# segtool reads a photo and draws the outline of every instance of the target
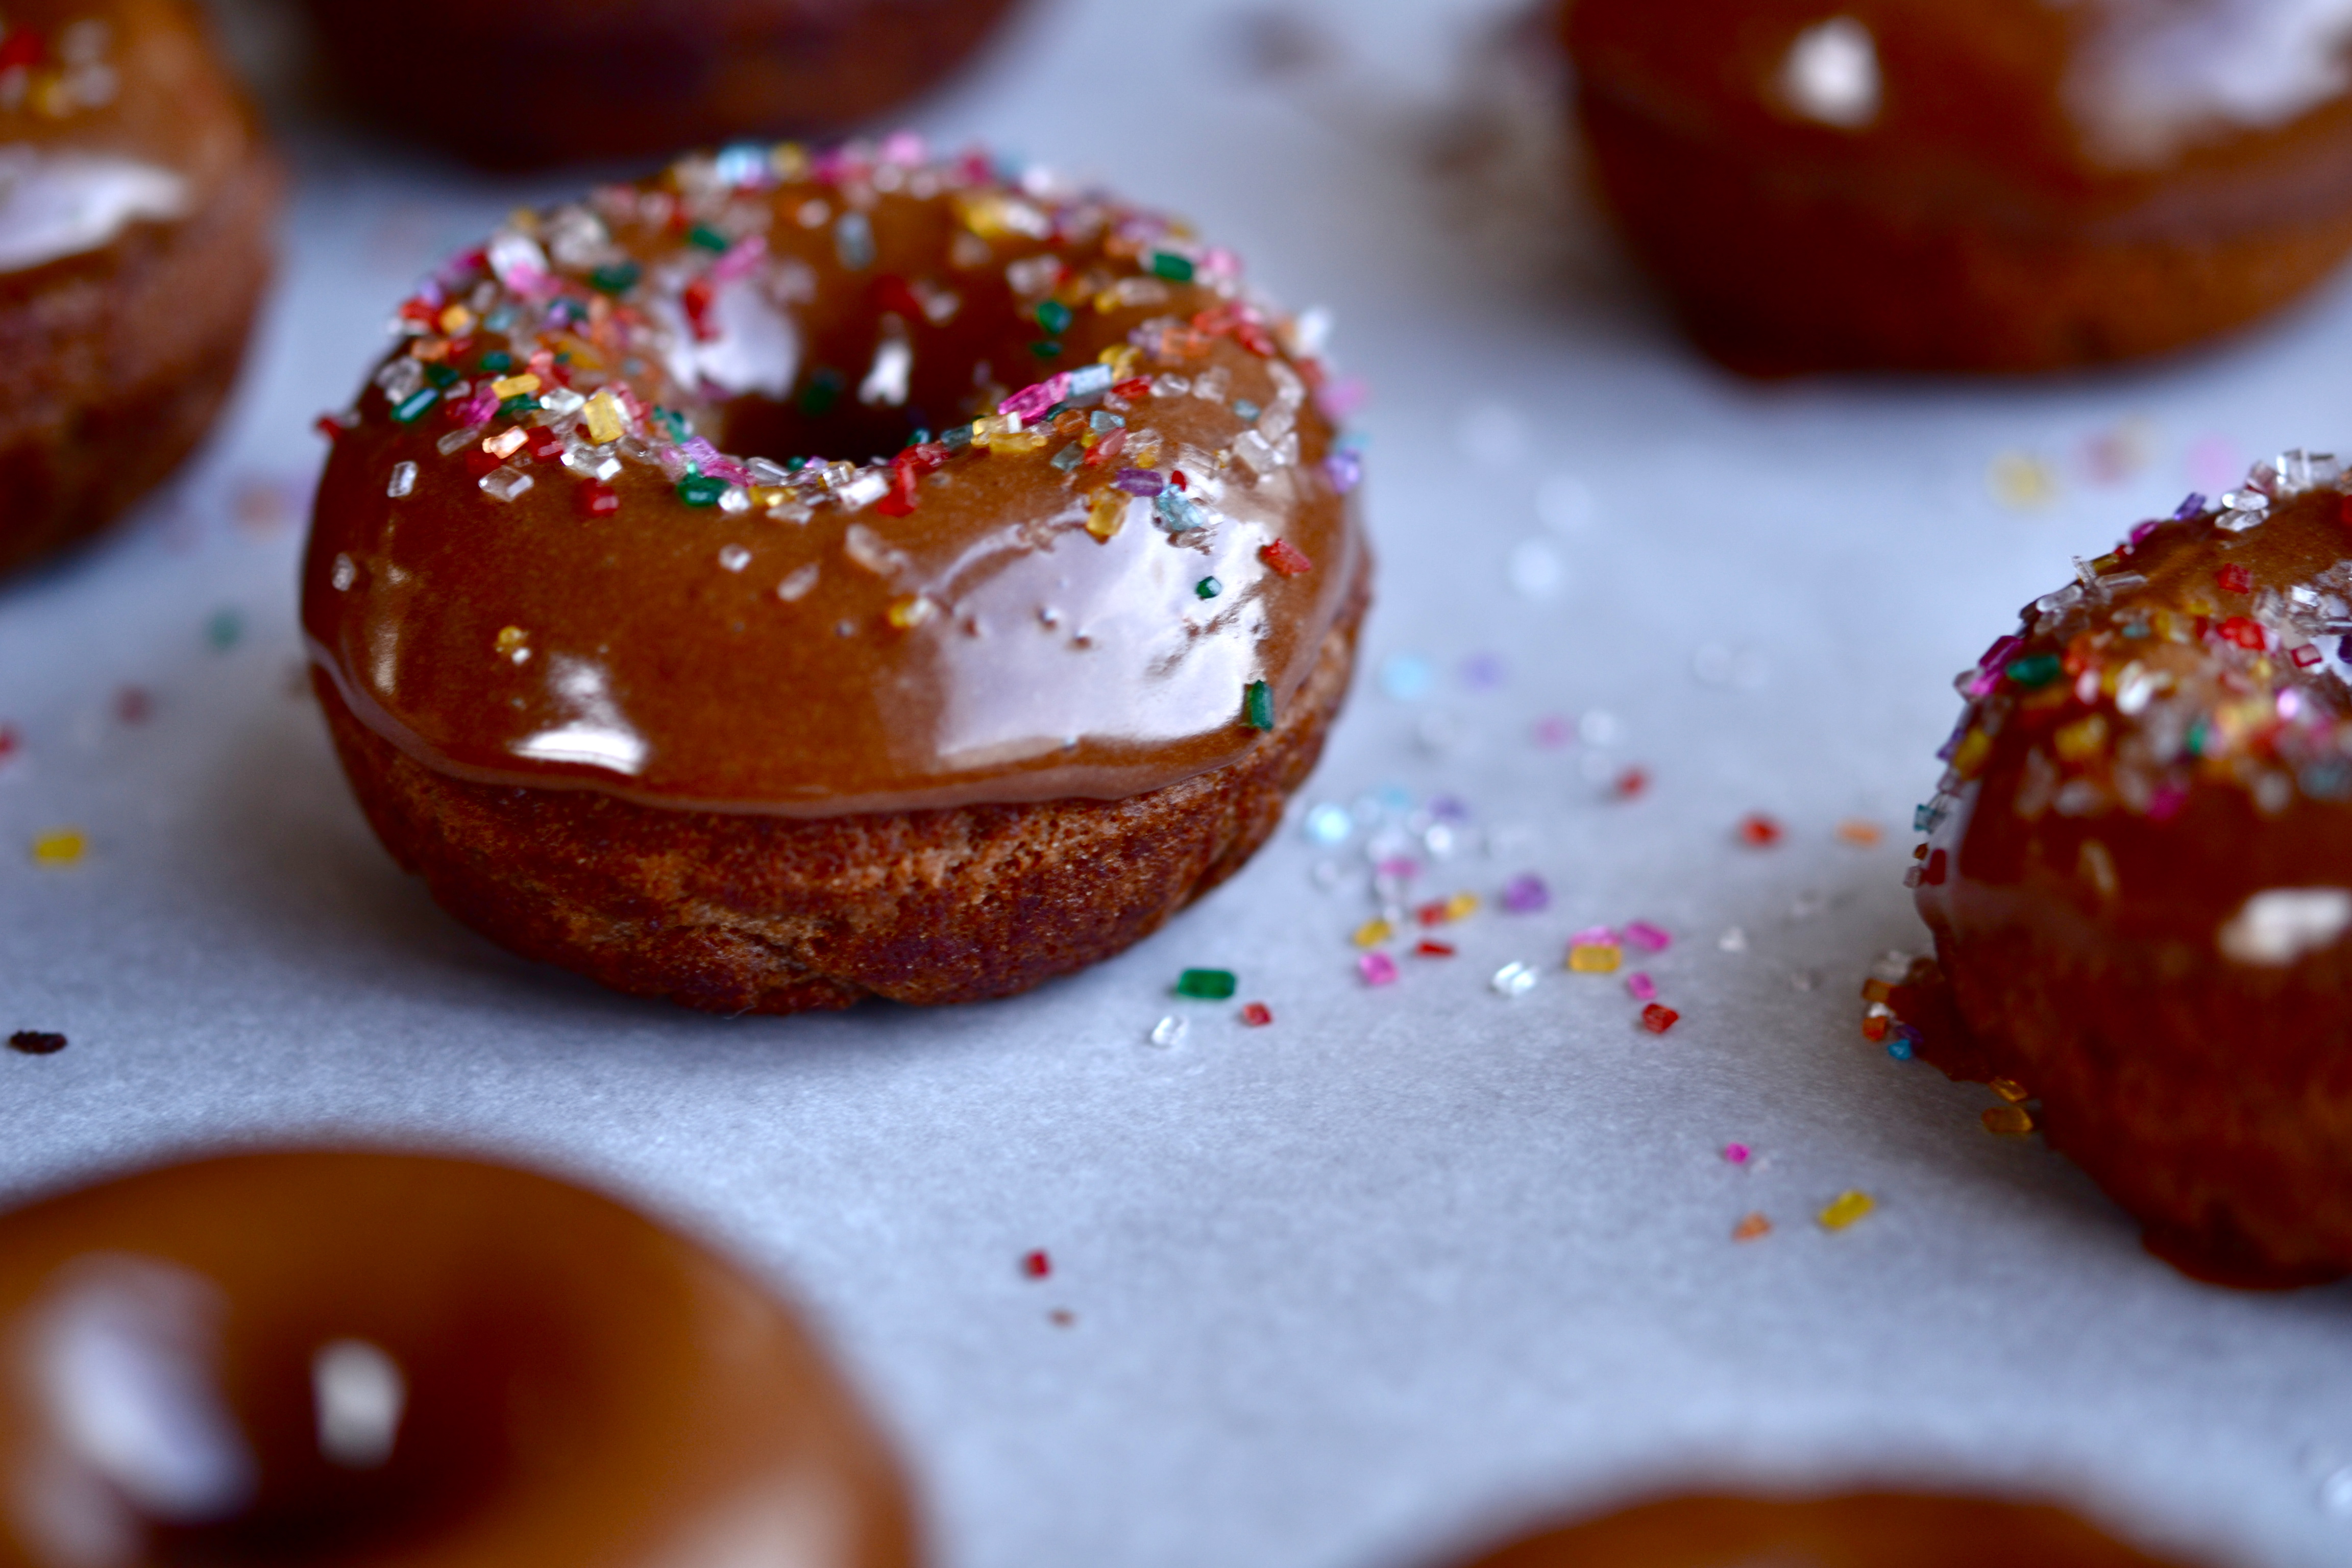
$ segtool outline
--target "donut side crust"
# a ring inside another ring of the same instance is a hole
[[[0,574],[56,552],[103,529],[173,471],[209,431],[235,384],[271,267],[272,228],[284,180],[275,159],[258,150],[199,213],[179,225],[140,226],[99,258],[74,258],[16,279],[0,279]]]
[[[719,1013],[785,1013],[847,1007],[871,995],[925,1006],[1011,995],[1123,951],[1237,870],[1277,828],[1287,797],[1311,773],[1347,692],[1370,575],[1366,568],[1274,731],[1238,763],[1122,801],[1069,800],[812,818],[647,807],[592,790],[516,788],[464,782],[418,763],[353,717],[327,677],[312,672],[339,755],[368,821],[402,867],[424,878],[436,901],[463,922],[520,954],[572,970],[614,989]]]

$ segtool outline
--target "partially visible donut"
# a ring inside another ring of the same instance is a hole
[[[1314,334],[1244,288],[1235,258],[1166,218],[1034,178],[1015,184],[976,156],[934,163],[898,138],[877,150],[735,149],[513,224],[401,308],[404,333],[341,426],[320,488],[304,582],[304,621],[339,754],[378,834],[448,910],[505,944],[625,989],[722,1012],[844,1006],[867,994],[931,1004],[1007,994],[1124,949],[1240,866],[1273,830],[1346,694],[1370,562],[1349,499],[1357,468],[1318,400]]]
[[[1911,875],[1967,1037],[1928,1028],[1926,1054],[1958,1075],[2005,1079],[2033,1097],[2046,1134],[2147,1226],[2150,1246],[2200,1272],[2242,1282],[2290,1282],[2352,1272],[2352,692],[2343,655],[2352,651],[2352,515],[2333,459],[2286,453],[2216,504],[2194,496],[2173,519],[2142,524],[2114,552],[2078,565],[2078,580],[2037,601],[1959,681],[1969,701],[1944,752],[1949,767],[1922,817],[1930,836]]]
[[[1626,237],[1702,349],[1737,369],[1765,374],[1859,368],[2031,372],[2164,352],[2252,321],[2324,279],[2352,247],[2352,79],[2342,60],[2352,26],[2342,7],[2184,0],[1571,0],[1560,25],[1578,75],[1578,114],[1599,183]]]
[[[1702,1494],[1661,1500],[1527,1536],[1475,1559],[1464,1568],[1979,1568],[1995,1563],[2016,1568],[2167,1568],[2167,1562],[2126,1546],[2059,1508],[1979,1497],[1868,1492],[1807,1500]]]
[[[45,1568],[429,1563],[435,1568],[721,1568],[754,1563],[812,1568],[908,1568],[917,1554],[903,1481],[874,1427],[792,1314],[727,1262],[607,1199],[541,1176],[472,1161],[390,1153],[306,1152],[245,1154],[167,1165],[53,1196],[0,1216],[0,1564]]]
[[[183,0],[14,0],[0,16],[0,573],[102,528],[174,468],[210,427],[236,377],[269,263],[280,176],[200,18]]]
[[[951,74],[995,32],[1017,0],[570,0],[535,6],[507,0],[416,0],[393,6],[360,0],[309,0],[310,14],[342,95],[367,117],[489,167],[522,167],[654,154],[742,137],[837,134],[890,113]]]

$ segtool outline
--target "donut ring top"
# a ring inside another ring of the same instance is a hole
[[[2352,79],[2342,56],[2352,37],[2352,6],[2340,0],[2250,5],[2225,0],[1997,0],[1963,6],[1918,0],[1676,0],[1667,4],[1575,5],[1567,23],[1584,89],[1763,166],[1792,189],[1829,185],[1920,220],[1962,211],[1996,228],[2044,230],[2089,224],[2109,233],[2180,236],[2313,209],[2328,217],[2352,199]]]
[[[904,1489],[874,1431],[789,1313],[728,1264],[609,1200],[538,1175],[467,1161],[357,1152],[243,1154],[162,1167],[34,1203],[0,1222],[0,1563],[428,1563],[442,1568],[562,1563],[589,1568],[784,1562],[814,1568],[907,1568],[915,1553]]]
[[[209,56],[201,20],[179,0],[20,0],[0,14],[0,304],[8,303],[6,275],[35,273],[53,263],[104,251],[135,224],[173,222],[191,216],[245,166],[255,140],[245,108]]]
[[[1917,824],[1933,837],[1910,878],[1931,924],[1995,916],[2032,922],[2054,942],[2072,923],[2036,917],[2035,909],[2079,910],[2110,936],[2168,943],[2255,968],[2281,966],[2352,930],[2352,890],[2309,889],[2352,868],[2352,697],[2345,637],[2352,628],[2352,539],[2335,459],[2292,451],[2257,468],[2249,484],[2212,503],[2193,495],[2172,520],[2141,524],[2115,552],[2078,565],[2079,581],[2027,606],[2020,634],[2000,637],[1958,682],[1970,701],[1942,754],[1948,767]]]
[[[1008,182],[978,155],[935,163],[902,137],[812,155],[796,146],[733,148],[543,214],[522,214],[399,308],[399,342],[333,435],[305,573],[304,618],[314,658],[362,721],[427,765],[476,781],[595,788],[659,805],[817,815],[1067,797],[1124,798],[1226,764],[1245,752],[1300,685],[1366,563],[1347,493],[1358,470],[1318,402],[1317,327],[1284,317],[1241,288],[1236,261],[1170,220],[1030,178]]]

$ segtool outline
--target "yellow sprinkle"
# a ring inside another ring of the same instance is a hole
[[[530,655],[527,645],[528,634],[523,628],[511,625],[502,628],[496,636],[496,647],[499,653],[519,664],[526,662]]]
[[[1622,963],[1622,949],[1614,944],[1591,943],[1575,943],[1570,949],[1566,966],[1572,972],[1582,973],[1608,973],[1615,972]]]
[[[516,375],[503,378],[493,382],[490,389],[494,396],[502,401],[508,398],[537,392],[542,384],[540,377],[536,374],[525,373]]]
[[[1997,1136],[2023,1137],[2033,1131],[2034,1123],[2031,1114],[2019,1106],[2011,1104],[1989,1108],[1982,1111],[1980,1119],[1986,1131]]]
[[[1449,922],[1457,921],[1466,918],[1479,907],[1479,900],[1475,895],[1465,891],[1457,893],[1447,900],[1443,907],[1445,920]]]
[[[1131,498],[1122,491],[1108,487],[1096,494],[1089,502],[1087,530],[1095,539],[1107,542],[1117,534],[1123,525]]]
[[[37,73],[33,79],[28,95],[35,107],[45,116],[61,120],[70,115],[78,106],[78,96],[64,73],[45,69]]]
[[[2075,722],[2063,727],[2053,735],[2053,746],[2061,758],[2070,762],[2080,762],[2095,756],[2105,750],[2108,733],[2106,721],[2102,714],[2093,713]]]
[[[1048,440],[1048,432],[1041,429],[1027,429],[996,435],[989,444],[991,451],[1003,455],[1013,455],[1033,452],[1042,449]]]
[[[1818,1222],[1825,1229],[1834,1232],[1846,1228],[1871,1213],[1875,1207],[1874,1200],[1867,1194],[1858,1190],[1849,1190],[1842,1194],[1819,1214]]]
[[[510,456],[525,443],[528,435],[521,427],[511,427],[498,436],[487,438],[480,444],[484,451],[503,459]]]
[[[892,602],[887,612],[887,618],[893,626],[901,629],[910,629],[929,620],[936,612],[937,605],[926,595],[918,594],[901,597]]]
[[[1388,941],[1393,933],[1393,928],[1386,920],[1375,918],[1363,923],[1352,933],[1351,941],[1358,948],[1370,949]]]
[[[436,322],[446,335],[456,337],[466,335],[473,326],[475,318],[471,310],[461,304],[450,304],[440,314]]]
[[[1760,1212],[1751,1212],[1740,1220],[1732,1231],[1732,1238],[1737,1242],[1744,1242],[1758,1238],[1769,1233],[1772,1228],[1769,1218]]]
[[[589,400],[583,410],[583,418],[593,444],[601,446],[618,440],[625,431],[626,426],[620,405],[609,389],[600,389]]]
[[[2031,454],[2010,452],[1996,457],[1988,469],[1987,482],[1993,498],[2002,505],[2018,510],[2035,510],[2051,505],[2058,494],[2058,478],[2045,462]]]
[[[77,827],[59,827],[42,832],[32,838],[31,858],[36,866],[66,867],[77,864],[86,857],[89,846],[86,834]]]
[[[1146,429],[1131,433],[1123,454],[1123,466],[1139,468],[1156,468],[1161,455],[1161,437],[1156,430]]]
[[[1996,1078],[1990,1081],[1988,1087],[2000,1098],[2011,1104],[2021,1103],[2030,1097],[2030,1092],[2021,1084],[2013,1079],[2006,1078]]]
[[[1982,768],[1989,758],[1992,744],[1990,736],[1982,729],[1972,729],[1957,749],[1952,759],[1952,769],[1963,779],[1974,778]]]
[[[1142,352],[1133,345],[1121,343],[1103,350],[1098,356],[1098,362],[1110,367],[1114,382],[1129,379]]]

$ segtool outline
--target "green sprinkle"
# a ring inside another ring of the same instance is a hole
[[[514,357],[510,353],[501,350],[493,350],[481,354],[478,365],[481,371],[502,374],[511,370],[515,363]]]
[[[972,426],[968,424],[949,428],[941,437],[943,444],[951,451],[960,451],[971,447],[973,433]]]
[[[226,651],[234,647],[241,639],[244,630],[244,620],[241,613],[233,608],[224,608],[215,612],[207,620],[205,632],[207,642],[215,650]]]
[[[1222,593],[1223,585],[1220,580],[1212,574],[1204,577],[1197,582],[1194,590],[1198,597],[1203,600],[1214,599]]]
[[[808,465],[809,458],[797,456],[788,459],[785,466],[789,473],[796,474],[802,472]]]
[[[821,366],[813,373],[809,383],[803,390],[798,400],[799,410],[804,416],[818,417],[829,413],[836,404],[845,384],[840,373]]]
[[[1232,405],[1234,414],[1245,421],[1254,422],[1260,417],[1262,411],[1258,404],[1247,399],[1236,399]]]
[[[1223,1000],[1231,998],[1235,993],[1237,986],[1236,977],[1232,972],[1219,969],[1186,969],[1179,977],[1175,989],[1177,994],[1190,998],[1207,1000]]]
[[[1059,356],[1064,351],[1064,344],[1058,340],[1048,339],[1033,342],[1029,346],[1034,356],[1041,360],[1050,360]]]
[[[427,383],[435,388],[446,390],[460,379],[457,370],[442,362],[432,362],[425,366],[424,374]]]
[[[483,324],[488,331],[503,333],[509,331],[514,323],[517,313],[511,305],[499,305],[485,317]]]
[[[2063,672],[2063,661],[2058,655],[2045,653],[2022,657],[2011,661],[2004,670],[2008,678],[2021,687],[2032,690],[2045,687],[2059,679]]]
[[[1073,442],[1066,446],[1053,455],[1049,461],[1057,470],[1067,473],[1075,469],[1084,458],[1084,449],[1076,443]]]
[[[438,389],[428,386],[417,391],[393,407],[390,414],[395,422],[404,425],[413,424],[425,414],[441,398]]]
[[[2209,726],[2205,720],[2200,719],[2192,721],[2186,735],[2185,745],[2188,754],[2199,757],[2203,756],[2210,735]]]
[[[504,418],[519,419],[541,406],[537,396],[526,394],[515,395],[505,400],[499,405],[499,415]]]
[[[727,482],[715,477],[696,475],[683,479],[677,485],[677,493],[687,505],[697,507],[709,507],[716,505],[729,489]]]
[[[594,288],[603,292],[614,295],[623,294],[635,286],[642,277],[642,268],[635,261],[624,261],[597,267],[590,273],[590,281]]]
[[[1262,731],[1271,731],[1275,726],[1274,699],[1269,684],[1263,680],[1250,682],[1245,689],[1244,714],[1248,726]]]
[[[726,236],[706,225],[698,225],[690,229],[688,237],[690,243],[699,247],[717,253],[724,253],[729,247],[730,242]]]
[[[1194,280],[1196,268],[1191,260],[1180,255],[1163,251],[1153,253],[1150,258],[1150,269],[1156,276],[1165,280],[1181,283],[1189,283]]]
[[[1035,308],[1034,318],[1038,325],[1050,336],[1057,337],[1066,331],[1073,320],[1073,314],[1068,307],[1056,300],[1048,299]]]

